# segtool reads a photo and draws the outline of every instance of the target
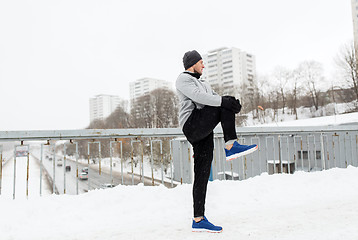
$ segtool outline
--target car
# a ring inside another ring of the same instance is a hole
[[[88,167],[83,167],[85,168],[82,168],[81,172],[89,173],[88,172]]]
[[[115,186],[114,184],[107,183],[103,183],[105,184],[101,184],[100,188],[103,189],[116,187]]]
[[[57,162],[57,166],[63,166],[63,164],[62,159],[58,159]]]
[[[68,164],[65,168],[66,171],[71,171],[71,166],[69,165]]]
[[[82,180],[88,180],[88,173],[84,172],[81,172],[79,175],[79,179]]]

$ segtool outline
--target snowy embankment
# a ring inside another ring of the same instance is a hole
[[[335,126],[333,125],[352,124],[357,124],[358,122],[358,112],[354,112],[356,113],[350,113],[338,115],[322,117],[313,118],[297,120],[287,121],[260,125],[261,127],[282,126],[287,126],[285,127],[294,126],[315,126],[330,125]]]
[[[277,110],[276,115],[272,109],[266,109],[262,111],[260,109],[256,114],[256,110],[247,114],[246,113],[247,119],[244,125],[247,126],[258,126],[256,125],[265,126],[303,126],[301,125],[310,126],[334,125],[347,124],[354,122],[358,122],[358,113],[352,111],[356,111],[358,103],[355,101],[348,103],[342,103],[336,104],[332,103],[318,109],[301,107],[297,109],[298,115],[298,120],[295,120],[295,115],[293,115],[289,109],[285,108],[284,114],[282,109]]]
[[[192,200],[191,195],[192,185],[182,185],[170,190],[162,186],[157,187],[131,186],[118,186],[112,189],[96,190],[76,196],[70,195],[53,195],[27,200],[23,199],[11,200],[0,197],[0,236],[1,240],[14,239],[87,239],[144,239],[148,240],[169,239],[253,239],[257,240],[278,239],[346,239],[358,239],[358,169],[353,166],[346,169],[335,169],[311,173],[297,172],[292,175],[263,175],[243,181],[217,181],[209,183],[206,210],[207,219],[223,226],[224,230],[222,234],[198,233],[191,233]]]

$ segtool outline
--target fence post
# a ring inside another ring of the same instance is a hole
[[[170,147],[170,163],[171,179],[171,187],[173,187],[173,157],[172,142],[174,140],[170,140],[169,145],[170,143],[169,149]]]
[[[16,182],[16,147],[15,145],[14,152],[14,167],[13,182],[13,199],[15,199],[15,195],[16,187],[15,188]]]
[[[64,159],[63,163],[63,167],[64,181],[64,194],[66,194],[66,143],[64,143],[64,155],[63,159]]]
[[[324,155],[325,151],[324,148],[323,133],[320,134],[321,150],[321,162],[322,170],[325,169],[326,169],[325,162],[325,155],[324,157],[325,153]]]
[[[56,193],[55,178],[55,167],[56,163],[55,165],[56,158],[56,154],[55,152],[56,152],[55,148],[55,144],[54,142],[52,148],[53,146],[53,193]]]
[[[29,150],[28,148],[27,157],[27,167],[26,182],[26,198],[28,198],[28,195],[29,191],[28,193],[29,181],[29,153],[30,155]]]
[[[40,196],[42,196],[42,176],[43,160],[43,144],[44,146],[43,142],[41,145],[41,149],[40,162]]]

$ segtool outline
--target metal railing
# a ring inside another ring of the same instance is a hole
[[[87,190],[91,189],[91,184],[98,181],[92,177],[99,176],[105,178],[106,173],[102,168],[107,166],[102,162],[106,160],[109,167],[109,182],[114,185],[121,184],[127,184],[132,185],[140,183],[149,185],[164,184],[169,187],[184,183],[191,183],[193,179],[193,153],[190,145],[186,140],[180,129],[100,129],[43,131],[12,131],[0,132],[0,155],[1,160],[0,173],[0,195],[2,180],[2,150],[1,142],[16,142],[14,152],[14,199],[15,195],[16,161],[17,156],[16,148],[31,144],[28,156],[32,154],[40,163],[40,196],[42,192],[42,171],[45,167],[51,180],[53,192],[68,193],[67,172],[67,165],[70,161],[75,164],[75,194],[80,194],[80,167],[86,166],[96,170],[96,174],[91,170],[88,174],[89,178]],[[239,142],[243,144],[258,144],[260,149],[252,154],[228,162],[225,159],[223,135],[221,127],[215,128],[214,153],[210,179],[231,180],[241,180],[259,175],[264,172],[271,174],[278,173],[292,173],[297,170],[306,171],[318,171],[335,167],[345,168],[349,165],[358,166],[358,125],[346,125],[344,126],[305,127],[255,127],[237,128]],[[80,159],[78,141],[87,141],[87,163],[84,158]],[[127,153],[130,161],[130,170],[125,173],[124,141],[130,142],[130,148]],[[101,141],[106,140],[110,143],[108,160],[102,159],[102,148]],[[51,153],[53,159],[52,166],[44,164],[44,147],[48,147],[46,158]],[[55,161],[56,157],[63,159],[63,174],[59,174]],[[96,148],[98,145],[98,161],[94,160],[90,150]],[[39,156],[32,152],[35,143],[41,148]],[[55,149],[62,145],[62,156],[58,157]],[[113,171],[114,163],[120,163],[120,171]],[[69,148],[74,148],[74,157],[68,157]],[[169,147],[164,153],[164,146],[166,142]],[[114,157],[115,147],[117,147],[118,156]],[[159,175],[155,176],[154,171],[160,171]],[[158,167],[153,166],[155,161]],[[158,150],[153,150],[156,145]]]

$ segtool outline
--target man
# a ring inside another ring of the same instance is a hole
[[[184,53],[183,62],[185,71],[179,75],[176,82],[176,86],[180,102],[179,123],[188,141],[192,144],[194,153],[194,175],[193,196],[194,218],[192,224],[192,230],[196,232],[198,231],[221,232],[223,227],[216,226],[209,222],[204,215],[207,184],[209,179],[214,146],[213,135],[213,130],[220,121],[224,133],[226,160],[231,160],[257,150],[257,145],[241,145],[237,142],[237,138],[235,126],[235,114],[239,113],[241,109],[240,101],[231,96],[220,96],[212,90],[209,84],[200,78],[204,67],[202,58],[198,52],[194,50]]]

